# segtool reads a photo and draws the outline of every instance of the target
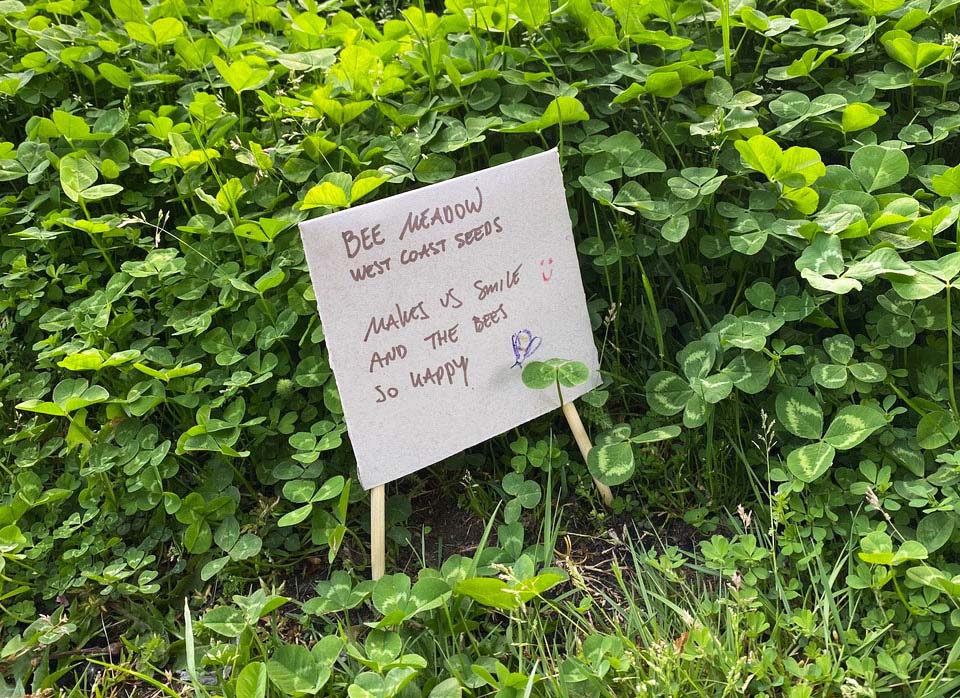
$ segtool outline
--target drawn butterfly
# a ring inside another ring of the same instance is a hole
[[[523,329],[512,335],[512,347],[515,358],[515,362],[511,367],[522,366],[524,361],[532,355],[540,346],[542,342],[541,337],[533,335],[529,329]]]

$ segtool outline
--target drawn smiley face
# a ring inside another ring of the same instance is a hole
[[[542,280],[545,282],[549,282],[553,274],[553,260],[552,257],[540,260],[541,274]]]

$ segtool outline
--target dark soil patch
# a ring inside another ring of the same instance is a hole
[[[571,576],[567,588],[577,587],[587,592],[593,599],[595,608],[600,608],[607,617],[614,617],[622,613],[628,602],[624,595],[631,592],[631,582],[637,575],[637,558],[648,553],[660,554],[672,546],[686,553],[693,553],[698,550],[700,541],[706,537],[703,533],[683,520],[665,513],[654,513],[642,518],[637,512],[605,515],[601,520],[593,519],[592,512],[574,504],[568,509],[565,530],[558,539],[555,554],[556,563]],[[709,580],[685,566],[676,571],[692,586],[710,584]]]
[[[587,590],[597,603],[611,613],[624,603],[624,588],[617,576],[628,586],[636,574],[637,557],[649,553],[659,554],[673,546],[687,553],[697,553],[700,541],[709,536],[678,517],[662,512],[646,514],[639,512],[611,513],[594,510],[594,502],[570,498],[557,504],[561,510],[553,564],[566,570],[572,579],[564,586]],[[387,574],[402,572],[415,578],[423,567],[440,568],[445,560],[454,555],[473,556],[482,539],[488,520],[460,504],[455,490],[428,482],[418,493],[411,493],[411,514],[403,523],[405,542],[397,542],[395,528],[388,543]],[[347,537],[333,565],[329,565],[325,554],[306,558],[286,578],[285,593],[303,601],[313,596],[316,581],[327,579],[334,569],[352,569],[360,579],[369,577],[369,544]],[[526,542],[532,545],[542,534],[542,520],[525,516]],[[676,572],[695,585],[710,585],[713,580],[705,579],[686,566]],[[491,532],[489,544],[496,545],[496,524]]]
[[[642,517],[636,512],[597,515],[590,504],[581,500],[571,499],[561,504],[560,532],[556,544],[556,560],[559,565],[576,565],[578,573],[587,575],[604,589],[610,590],[619,586],[612,571],[615,562],[628,578],[634,566],[634,556],[649,551],[661,553],[671,546],[693,554],[706,535],[681,519],[664,513],[656,513]],[[472,511],[460,507],[455,494],[440,489],[417,496],[413,501],[413,511],[406,524],[411,540],[392,563],[394,569],[414,576],[423,566],[438,567],[453,554],[472,556],[481,541],[487,522]],[[536,519],[526,519],[527,541],[532,544],[541,533],[542,522]],[[495,528],[491,535],[491,543],[495,543],[496,532]]]
[[[481,540],[487,522],[468,509],[459,507],[456,496],[444,494],[443,490],[421,494],[412,501],[413,511],[405,526],[410,533],[410,543],[399,551],[395,571],[402,571],[413,577],[424,566],[438,568],[449,557],[456,554],[468,556],[475,552]]]

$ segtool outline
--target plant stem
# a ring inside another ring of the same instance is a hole
[[[957,401],[955,388],[954,365],[953,336],[952,307],[951,303],[952,287],[949,283],[946,286],[946,309],[947,331],[947,355],[948,383],[949,397],[952,411],[955,419],[960,419],[960,412]]]
[[[88,235],[93,243],[97,247],[112,273],[116,273],[116,269],[105,249],[100,242],[95,233],[88,231]],[[90,221],[90,216],[82,196],[78,198],[78,202],[87,221]]]
[[[838,293],[837,297],[837,308],[838,318],[842,331],[848,336],[852,336],[846,324],[843,309],[843,295],[839,294]]]
[[[724,65],[725,75],[729,78],[732,74],[731,36],[730,7],[730,0],[721,0],[720,6],[721,12],[721,23],[724,57]]]
[[[642,283],[645,295],[650,311],[651,320],[655,329],[658,350],[661,369],[666,355],[663,334],[659,316],[659,311],[653,289],[648,277],[646,274],[639,256],[637,254],[637,262],[640,270]]]
[[[239,134],[243,134],[243,123],[244,119],[243,108],[243,101],[241,92],[237,92],[238,110],[238,128]]]

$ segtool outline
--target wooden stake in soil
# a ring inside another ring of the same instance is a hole
[[[371,577],[375,581],[381,578],[385,571],[385,486],[381,485],[371,489]]]
[[[578,411],[571,401],[562,405],[562,410],[579,448],[585,463],[592,448],[592,445],[580,418]],[[611,507],[613,500],[613,494],[610,488],[606,485],[593,478],[596,487],[606,507]]]

